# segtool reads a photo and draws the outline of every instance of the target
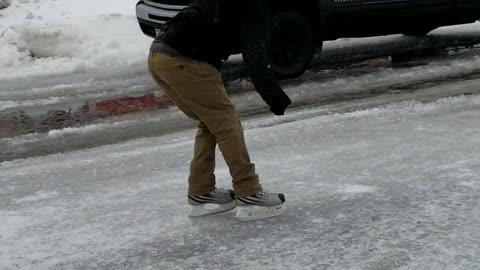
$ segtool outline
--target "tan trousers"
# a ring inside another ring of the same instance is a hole
[[[162,53],[150,53],[148,61],[150,72],[154,79],[182,112],[190,118],[199,121],[197,134],[195,138],[194,155],[190,165],[189,186],[188,195],[202,195],[214,190],[215,186],[215,151],[217,142],[232,177],[233,187],[237,197],[249,196],[260,191],[261,189],[254,165],[250,160],[245,143],[243,130],[235,108],[227,96],[220,73],[212,66],[207,63],[187,59],[172,57]]]

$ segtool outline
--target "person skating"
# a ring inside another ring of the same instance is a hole
[[[228,211],[238,206],[236,218],[246,220],[278,215],[285,212],[285,196],[281,193],[271,193],[263,190],[255,170],[255,166],[250,160],[244,138],[244,133],[235,108],[227,95],[219,70],[223,62],[232,53],[240,50],[255,87],[257,91],[275,115],[282,115],[292,102],[279,85],[268,63],[266,56],[266,45],[269,33],[269,13],[267,1],[263,0],[195,0],[165,24],[152,44],[148,60],[150,73],[156,82],[184,114],[198,122],[198,129],[195,140],[194,155],[190,165],[188,196],[188,202],[191,206],[189,216],[203,216]],[[218,144],[232,177],[233,191],[215,187],[215,149]]]

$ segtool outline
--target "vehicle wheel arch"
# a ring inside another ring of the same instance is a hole
[[[274,40],[281,40],[281,36],[277,35],[283,31],[278,32],[276,27],[278,23],[284,21],[285,23],[292,22],[297,27],[304,25],[305,28],[298,28],[306,30],[293,33],[301,33],[298,40],[303,40],[308,43],[296,43],[303,44],[304,52],[294,50],[292,54],[288,54],[278,53],[280,45],[272,47],[273,54],[269,56],[272,67],[278,79],[284,79],[297,77],[304,73],[310,66],[315,52],[321,51],[323,40],[323,24],[321,20],[321,15],[320,10],[315,1],[303,2],[303,5],[296,5],[293,9],[290,1],[290,4],[284,0],[274,0],[275,2],[271,4],[272,26],[272,44],[282,44],[273,41]],[[288,64],[289,60],[286,61],[282,58],[291,58],[292,67]]]
[[[283,0],[270,0],[269,2],[271,9],[272,17],[276,14],[283,12],[297,12],[306,18],[315,35],[315,39],[317,44],[321,44],[323,40],[323,36],[322,36],[324,24],[323,19],[321,15],[321,7],[324,0],[316,0],[302,1],[300,4],[293,6],[291,1]]]

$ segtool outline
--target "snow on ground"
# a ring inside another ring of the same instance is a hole
[[[309,109],[290,114],[296,121],[280,124],[282,117],[263,116],[245,121],[247,143],[264,186],[274,191],[286,191],[289,211],[282,217],[244,223],[234,220],[232,212],[213,217],[190,219],[186,217],[187,209],[185,191],[194,130],[69,153],[0,163],[0,269],[339,269],[450,269],[480,269],[480,179],[480,95],[447,98],[429,103],[410,101],[349,113],[307,117]],[[219,186],[229,186],[228,171],[219,153],[217,175]]]
[[[138,64],[145,61],[151,39],[143,35],[137,23],[135,13],[135,0],[120,1],[112,0],[95,1],[91,0],[82,1],[70,0],[17,0],[8,8],[0,11],[0,79],[75,72],[96,69],[102,69],[126,65]]]

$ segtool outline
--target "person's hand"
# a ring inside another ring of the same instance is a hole
[[[287,94],[283,93],[280,95],[269,98],[268,102],[266,103],[270,106],[270,110],[273,114],[278,115],[284,115],[286,109],[291,103],[291,101]]]

